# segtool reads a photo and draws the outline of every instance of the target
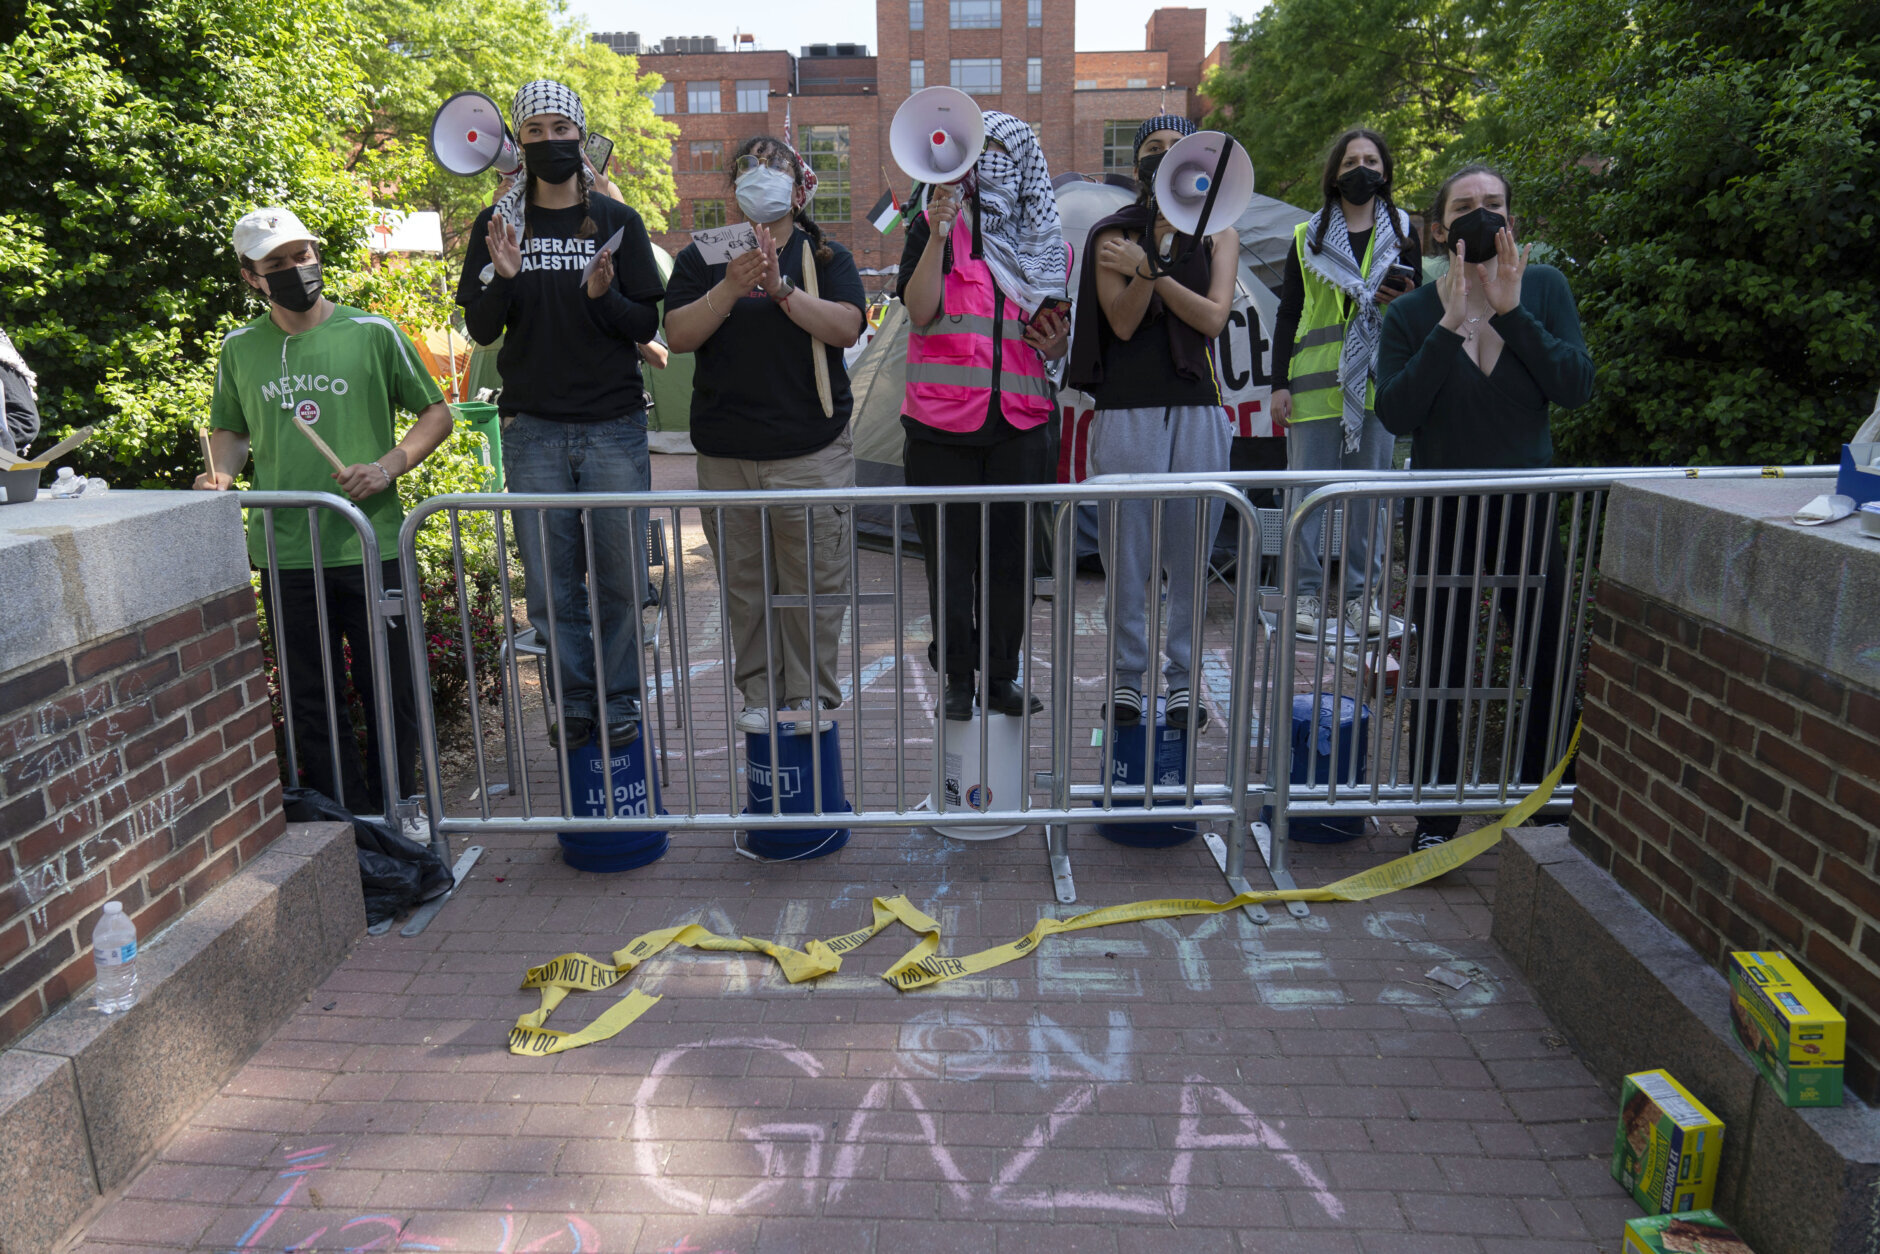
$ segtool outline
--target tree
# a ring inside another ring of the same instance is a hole
[[[1441,157],[1479,113],[1482,103],[1509,68],[1525,11],[1525,0],[1275,0],[1250,22],[1235,22],[1229,63],[1211,73],[1201,89],[1216,105],[1207,123],[1228,131],[1248,147],[1263,192],[1311,208],[1319,203],[1319,178],[1327,146],[1338,134],[1354,125],[1370,125],[1390,141],[1397,168],[1395,194],[1404,207],[1433,182]]]
[[[665,212],[677,203],[670,144],[678,129],[652,112],[651,94],[663,81],[656,75],[639,75],[636,61],[587,40],[580,24],[564,20],[565,3],[555,0],[352,0],[362,26],[376,35],[360,52],[368,113],[350,137],[349,164],[377,187],[394,188],[399,203],[441,211],[450,252],[461,256],[463,233],[494,193],[496,175],[464,180],[445,173],[428,158],[429,123],[437,106],[455,92],[474,89],[492,97],[507,115],[513,92],[521,83],[541,76],[563,80],[581,94],[589,127],[616,140],[618,190],[656,232],[666,228]]]
[[[1566,0],[1535,19],[1522,49],[1522,65],[1491,112],[1498,156],[1515,183],[1516,209],[1550,245],[1573,286],[1599,377],[1592,404],[1561,416],[1555,429],[1561,460],[1586,464],[1773,463],[1831,460],[1871,406],[1879,384],[1880,197],[1880,14],[1859,0],[1802,0],[1788,4],[1683,0],[1645,9],[1610,0]]]
[[[364,197],[341,169],[330,143],[356,96],[352,22],[341,0],[97,0],[57,5],[27,0],[19,32],[0,47],[0,163],[7,171],[7,196],[0,222],[0,318],[39,378],[42,418],[49,434],[114,417],[77,459],[80,467],[127,486],[185,483],[197,460],[186,428],[207,414],[208,361],[219,329],[248,311],[228,233],[236,216],[259,203],[290,201],[327,243],[330,262],[343,272],[364,221]]]

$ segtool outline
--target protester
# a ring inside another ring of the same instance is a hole
[[[36,402],[37,378],[4,331],[0,329],[0,388],[3,392],[4,422],[0,422],[0,452],[19,455],[37,435],[40,429],[40,417]]]
[[[855,467],[848,424],[853,400],[842,354],[862,333],[866,297],[850,251],[828,240],[806,211],[815,176],[788,143],[762,135],[741,144],[730,169],[733,193],[744,216],[756,229],[757,248],[720,263],[706,264],[695,242],[677,254],[667,292],[666,337],[670,351],[696,353],[690,424],[701,491],[778,491],[782,499],[768,511],[768,532],[758,509],[731,509],[702,511],[707,539],[722,566],[736,684],[744,702],[735,725],[750,734],[769,731],[773,708],[835,708],[842,701],[836,666],[849,586],[851,507],[791,505],[789,493],[855,486]],[[809,596],[817,602],[813,632],[807,610],[783,609],[766,617],[766,595]],[[830,405],[825,411],[815,368],[815,353],[826,363]],[[805,290],[813,273],[818,296]],[[789,725],[807,733],[808,720]]]
[[[198,490],[228,490],[252,452],[257,490],[331,491],[334,484],[362,509],[377,538],[384,589],[401,588],[397,548],[403,515],[394,481],[422,461],[452,433],[452,414],[409,339],[390,320],[325,299],[318,241],[291,210],[272,206],[247,213],[234,225],[233,240],[244,283],[268,299],[269,311],[233,331],[223,340],[210,410],[212,467],[194,480]],[[381,786],[381,748],[370,642],[376,608],[367,597],[361,543],[352,525],[331,511],[322,511],[318,536],[321,579],[315,580],[313,540],[305,510],[279,510],[273,518],[273,554],[260,518],[248,530],[249,559],[264,573],[260,586],[269,623],[282,642],[278,660],[301,781],[356,813],[390,813]],[[399,616],[386,620],[398,796],[414,796],[419,744],[407,619]],[[345,690],[351,653],[350,681],[364,703],[368,758],[362,763],[346,702],[330,707],[326,679],[328,664],[338,693]],[[346,466],[336,473],[297,423],[319,436]],[[394,406],[418,415],[402,438],[394,438]],[[328,653],[321,655],[323,592]],[[340,729],[337,744],[330,734],[330,714]]]
[[[1595,373],[1566,278],[1554,267],[1529,263],[1527,248],[1517,248],[1508,181],[1494,169],[1471,164],[1441,183],[1430,216],[1431,241],[1454,255],[1443,277],[1394,301],[1386,315],[1378,358],[1377,416],[1392,434],[1414,436],[1413,463],[1419,470],[1536,469],[1552,464],[1549,405],[1577,408],[1590,398]],[[1407,511],[1410,607],[1424,660],[1417,686],[1451,690],[1487,688],[1496,642],[1482,641],[1482,668],[1475,667],[1476,607],[1452,577],[1525,575],[1525,594],[1508,587],[1497,594],[1502,621],[1523,624],[1508,685],[1530,685],[1520,763],[1521,778],[1535,782],[1548,771],[1548,739],[1562,721],[1552,702],[1570,578],[1548,497],[1502,496],[1435,497],[1424,512]],[[1460,699],[1419,700],[1415,772],[1427,785],[1454,785],[1460,772]],[[1454,837],[1460,819],[1451,816],[1419,816],[1413,850],[1429,849]],[[1517,726],[1513,702],[1506,707],[1510,736]]]
[[[910,487],[1033,484],[1054,479],[1048,422],[1055,412],[1055,390],[1043,363],[1064,356],[1070,323],[1049,302],[1063,297],[1068,261],[1048,166],[1028,123],[1006,113],[987,111],[987,146],[970,176],[959,185],[934,187],[927,211],[908,226],[897,292],[911,316],[903,416],[905,480]],[[986,666],[980,707],[1011,716],[1043,708],[1019,683],[1019,659],[1028,605],[1025,504],[997,504],[987,508],[987,570],[980,569],[982,506],[913,507],[922,546],[936,634],[928,656],[937,671],[941,617],[946,637],[944,716],[957,722],[972,718],[984,627]],[[946,569],[940,572],[938,547],[943,525]],[[951,232],[939,247],[929,246],[934,231]]]
[[[1088,462],[1092,474],[1224,471],[1229,464],[1231,426],[1220,396],[1212,349],[1230,314],[1239,242],[1231,223],[1201,242],[1176,233],[1157,210],[1151,220],[1151,187],[1164,152],[1196,127],[1184,117],[1171,115],[1147,119],[1137,130],[1134,147],[1139,191],[1136,203],[1094,225],[1080,273],[1078,322],[1068,378],[1096,400]],[[1197,524],[1210,542],[1220,519],[1218,503],[1199,518],[1194,499],[1174,496],[1161,501],[1161,553],[1150,552],[1154,502],[1131,501],[1117,505],[1114,542],[1107,508],[1098,527],[1101,554],[1116,600],[1116,664],[1110,705],[1117,725],[1134,724],[1154,701],[1145,697],[1143,682],[1148,666],[1146,587],[1167,575],[1168,627],[1166,642],[1167,723],[1179,728],[1206,726],[1207,712],[1190,691]]]
[[[578,95],[559,82],[538,79],[519,88],[511,110],[527,173],[476,220],[457,294],[471,338],[484,345],[504,338],[499,358],[505,484],[520,493],[620,493],[651,488],[639,345],[654,338],[663,288],[646,229],[638,213],[595,188],[596,175],[582,154],[586,115]],[[585,534],[580,510],[516,510],[517,541],[524,569],[528,616],[557,670],[561,707],[553,738],[571,748],[585,744],[603,717],[609,749],[628,744],[641,734],[639,608],[644,590],[641,511],[590,509]],[[599,624],[590,623],[586,544],[594,549],[593,598]],[[600,672],[597,676],[593,631],[600,632]],[[618,231],[622,240],[612,253],[602,248]]]
[[[1286,428],[1290,470],[1381,470],[1390,469],[1394,440],[1375,418],[1375,358],[1385,310],[1393,299],[1421,282],[1420,245],[1410,219],[1391,199],[1395,163],[1387,143],[1377,132],[1357,127],[1342,134],[1331,146],[1321,177],[1322,207],[1296,228],[1283,282],[1274,343],[1272,413]],[[1380,578],[1386,546],[1379,542],[1373,504],[1353,501],[1345,506],[1345,553],[1340,572],[1343,594],[1330,600],[1342,605],[1346,630],[1361,638],[1384,629],[1383,618],[1364,590]],[[1324,510],[1309,516],[1301,530],[1297,556],[1297,630],[1318,637],[1330,620],[1323,610]]]

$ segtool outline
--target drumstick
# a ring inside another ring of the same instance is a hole
[[[814,374],[822,409],[826,418],[834,418],[834,406],[831,382],[824,344],[811,335],[811,343]],[[802,253],[803,271],[803,291],[813,299],[819,299],[818,282],[813,248],[810,240],[804,240]]]
[[[209,476],[213,482],[216,473],[212,451],[211,438],[208,428],[199,427],[198,431],[204,463]]]
[[[333,467],[336,472],[344,472],[346,466],[336,455],[310,424],[301,421],[297,418],[290,418],[291,423],[306,436]]]

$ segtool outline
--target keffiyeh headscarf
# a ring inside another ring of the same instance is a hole
[[[1376,304],[1376,295],[1401,251],[1398,224],[1383,202],[1375,216],[1370,271],[1364,272],[1350,240],[1341,204],[1322,207],[1308,223],[1306,239],[1320,238],[1321,220],[1324,224],[1321,250],[1304,249],[1303,266],[1350,300],[1351,315],[1345,329],[1338,372],[1342,396],[1343,450],[1352,453],[1359,448],[1362,430],[1369,412],[1367,405],[1368,383],[1374,374],[1385,311]]]
[[[977,234],[984,258],[1000,288],[1030,315],[1047,299],[1065,295],[1068,254],[1047,164],[1029,124],[1005,112],[987,111],[983,114],[988,139],[998,139],[1007,152],[984,151],[975,167],[978,210]]]
[[[24,380],[28,388],[36,394],[37,388],[37,380],[35,374],[21,356],[4,330],[0,330],[0,368],[13,373]]]
[[[553,80],[541,79],[523,84],[516,92],[511,108],[511,126],[519,138],[526,121],[545,114],[559,114],[572,120],[585,139],[587,131],[584,107],[577,93],[566,85]],[[524,227],[527,178],[519,178],[495,206],[495,215],[506,219],[519,235]],[[581,190],[584,196],[592,189],[593,177],[584,163],[579,174]]]
[[[1199,128],[1187,118],[1179,115],[1161,115],[1143,121],[1135,134],[1132,152],[1132,159],[1139,159],[1142,145],[1148,136],[1159,131],[1173,131],[1184,137],[1197,132]]]

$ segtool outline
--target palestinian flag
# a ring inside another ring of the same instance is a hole
[[[891,232],[898,226],[902,225],[906,216],[905,205],[895,196],[891,182],[888,189],[870,210],[869,217],[871,222],[879,232],[885,235]],[[919,184],[911,194],[910,200],[918,200]]]

